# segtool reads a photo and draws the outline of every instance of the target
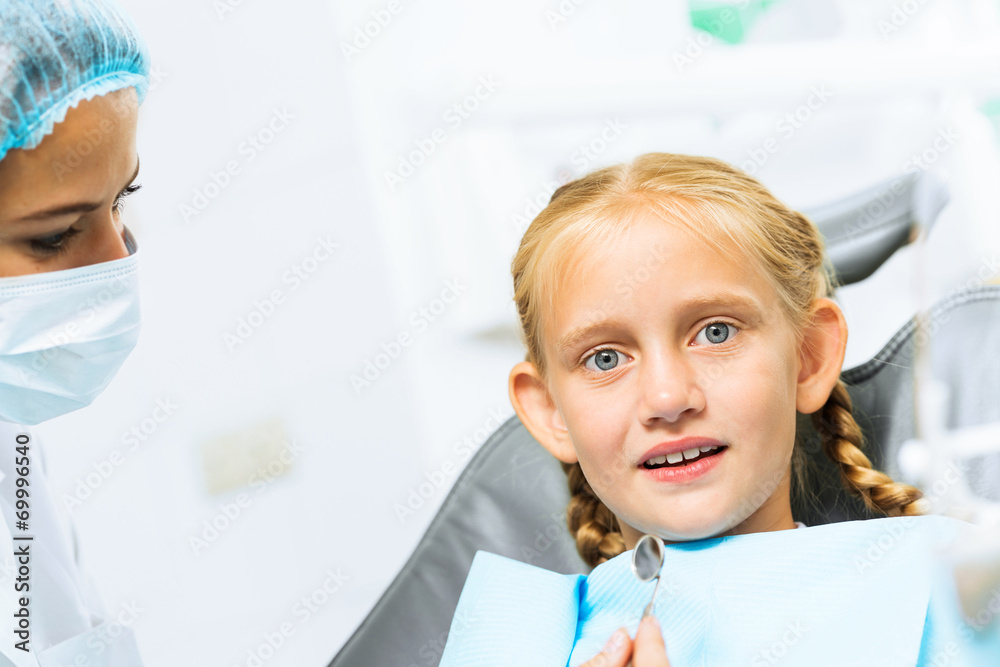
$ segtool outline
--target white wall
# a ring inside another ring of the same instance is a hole
[[[959,137],[930,167],[953,184],[953,203],[931,235],[926,263],[915,265],[913,251],[902,251],[869,281],[841,293],[852,331],[847,366],[867,358],[914,312],[914,276],[927,274],[935,295],[944,295],[1000,248],[992,185],[1000,174],[996,137],[978,107],[998,96],[996,2],[927,3],[883,37],[892,2],[835,2],[836,21],[813,25],[792,1],[757,26],[760,43],[735,49],[719,43],[694,47],[683,2],[407,2],[350,62],[342,49],[389,2],[123,0],[148,40],[160,81],[143,105],[139,135],[143,190],[125,206],[143,255],[144,334],[113,386],[90,408],[45,425],[53,489],[61,497],[88,495],[69,511],[89,566],[111,609],[135,600],[143,609],[134,627],[147,665],[239,665],[285,622],[295,631],[266,665],[324,665],[343,644],[409,555],[455,476],[451,476],[415,515],[399,519],[394,506],[448,462],[461,462],[457,446],[468,437],[474,446],[510,411],[506,373],[522,356],[510,302],[509,261],[520,233],[518,218],[558,180],[650,150],[712,154],[739,164],[776,132],[776,122],[806,102],[814,85],[834,93],[761,167],[758,176],[795,207],[818,204],[900,172],[909,156],[931,147],[938,131],[952,126]],[[403,333],[411,340],[370,385],[355,389],[350,379]],[[384,174],[430,139],[435,150],[392,190]],[[231,347],[224,338],[255,310],[270,311],[246,341]],[[237,518],[203,549],[190,546],[208,522],[226,523],[226,505]],[[610,123],[621,130],[591,160],[583,152]],[[106,480],[90,475],[116,449],[125,459]],[[437,315],[421,315],[420,308],[436,310],[449,281],[457,281],[460,294]],[[338,245],[326,261],[307,262],[322,237]],[[289,466],[277,459],[285,436],[301,449]],[[298,285],[286,273],[304,262],[316,270]],[[347,578],[332,596],[322,592],[331,572]],[[257,153],[244,141],[257,134],[272,141]],[[218,494],[209,489],[229,476],[241,485]],[[447,113],[472,95],[468,118]],[[125,435],[134,426],[145,438],[134,450]],[[160,424],[157,401],[177,405]],[[227,179],[216,175],[232,161],[240,170]],[[323,600],[306,615],[301,599]],[[258,306],[278,289],[281,303]],[[278,476],[252,477],[270,464]],[[813,32],[814,42],[788,40]],[[181,207],[208,204],[194,215]]]

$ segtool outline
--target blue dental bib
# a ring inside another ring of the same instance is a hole
[[[672,667],[714,667],[791,665],[826,666],[1000,666],[1000,622],[984,629],[968,624],[960,611],[950,571],[936,553],[955,540],[968,539],[978,528],[951,518],[930,516],[889,518],[829,524],[802,529],[740,535],[667,545],[656,609]],[[625,625],[634,638],[643,609],[651,597],[655,582],[640,583],[630,570],[631,550],[595,568],[589,576],[559,574],[480,550],[476,555],[459,601],[441,663],[442,667],[502,665],[579,666],[594,657],[617,628]]]

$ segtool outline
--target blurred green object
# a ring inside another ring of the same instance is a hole
[[[772,5],[781,0],[690,0],[689,7],[691,22],[694,27],[705,31],[717,38],[730,44],[739,44],[745,39],[747,31],[754,21]]]
[[[1000,98],[993,98],[985,101],[981,107],[981,110],[991,122],[996,132],[998,140],[1000,140]]]

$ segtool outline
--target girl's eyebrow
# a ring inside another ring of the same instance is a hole
[[[706,295],[699,295],[683,301],[679,306],[679,312],[703,309],[707,307],[727,307],[741,309],[751,314],[753,321],[763,316],[764,310],[758,299],[746,292],[726,290]],[[597,320],[572,330],[558,340],[556,348],[559,355],[570,351],[582,341],[602,332],[627,328],[627,324],[619,318],[612,317],[607,319]]]
[[[680,309],[685,310],[702,308],[712,306],[722,306],[733,307],[747,310],[758,317],[763,315],[764,309],[760,301],[750,293],[742,291],[733,291],[725,290],[713,294],[696,296],[682,303]]]
[[[583,341],[598,333],[613,330],[620,330],[626,328],[626,324],[622,321],[615,318],[611,318],[592,322],[571,331],[559,339],[557,343],[557,353],[561,355],[570,351]]]

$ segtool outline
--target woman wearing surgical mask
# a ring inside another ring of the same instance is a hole
[[[136,343],[139,327],[136,244],[120,219],[123,198],[135,191],[139,162],[135,144],[138,109],[148,90],[148,55],[134,24],[108,0],[0,0],[0,511],[0,665],[136,665],[141,662],[130,630],[104,615],[96,594],[77,568],[74,548],[63,534],[43,475],[40,443],[27,427],[86,406],[106,387]]]

